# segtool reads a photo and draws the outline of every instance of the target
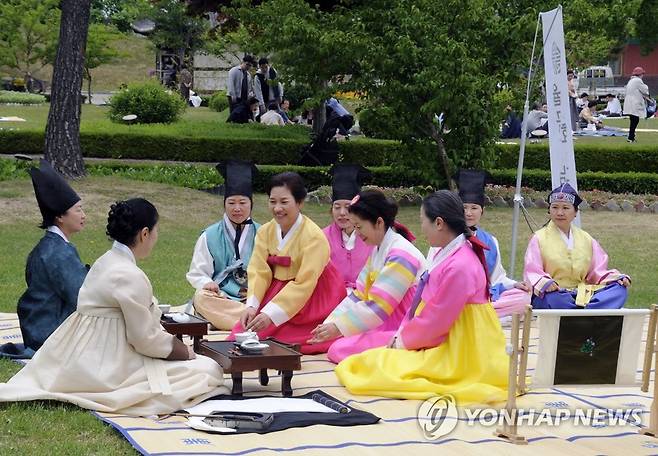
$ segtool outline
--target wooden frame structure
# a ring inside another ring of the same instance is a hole
[[[529,341],[532,321],[532,307],[528,306],[525,310],[523,324],[521,328],[520,314],[513,315],[512,324],[508,354],[510,355],[509,366],[508,399],[505,408],[511,420],[495,431],[494,435],[515,444],[528,444],[527,439],[518,433],[516,399],[517,395],[523,395],[527,393],[527,386],[526,379]],[[651,369],[653,360],[654,373],[658,373],[658,315],[658,305],[652,304],[646,341],[643,365],[641,390],[645,393],[649,391]],[[650,421],[649,426],[639,430],[640,434],[658,438],[658,383],[654,378],[653,399],[650,411]]]
[[[525,437],[518,433],[517,415],[518,411],[516,404],[516,400],[517,394],[522,395],[527,392],[526,381],[526,376],[530,330],[532,322],[532,308],[528,305],[524,314],[523,327],[521,330],[521,314],[514,314],[512,317],[512,325],[510,337],[510,345],[508,346],[509,362],[508,396],[505,408],[510,420],[503,423],[502,427],[496,429],[494,435],[509,441],[511,443],[521,445],[529,444]],[[521,343],[519,345],[519,335],[521,331]]]
[[[658,356],[656,356],[657,347],[656,344],[656,334],[658,318],[658,305],[654,304],[651,307],[651,311],[645,347],[645,351],[642,375],[642,380],[641,391],[648,392],[649,388],[652,357],[654,360],[654,372],[658,372]],[[650,422],[648,427],[640,429],[639,433],[647,436],[658,437],[658,403],[657,399],[658,393],[658,383],[654,377],[653,399],[650,410]]]

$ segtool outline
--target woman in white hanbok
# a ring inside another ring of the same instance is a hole
[[[0,385],[0,401],[54,400],[72,403],[87,409],[138,416],[169,413],[194,405],[209,397],[228,392],[223,385],[223,371],[216,362],[204,356],[195,355],[189,347],[172,335],[165,332],[160,324],[161,311],[153,302],[152,287],[146,274],[136,265],[136,261],[149,255],[158,238],[157,209],[145,199],[132,199],[112,205],[108,218],[107,233],[114,241],[112,248],[97,260],[90,270],[79,292],[77,310],[50,336],[28,364],[6,383]]]

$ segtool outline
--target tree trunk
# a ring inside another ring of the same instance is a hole
[[[316,138],[319,136],[326,121],[326,107],[323,101],[319,107],[314,108],[313,113],[313,132]]]
[[[61,20],[59,40],[53,70],[50,107],[46,129],[45,146],[45,158],[52,164],[54,168],[67,177],[76,178],[83,176],[85,171],[80,144],[81,95],[85,52],[90,14],[90,0],[60,0]]]
[[[314,137],[318,138],[322,130],[326,121],[326,107],[324,99],[318,107],[314,108],[313,113],[313,131]],[[328,81],[324,81],[320,84],[322,89],[326,89],[328,86]]]
[[[436,127],[432,122],[431,127],[431,135],[435,142],[437,146],[437,150],[438,162],[440,166],[439,171],[443,171],[444,176],[448,184],[449,189],[453,191],[457,189],[456,185],[452,177],[450,169],[450,164],[445,147],[443,140],[442,134]]]

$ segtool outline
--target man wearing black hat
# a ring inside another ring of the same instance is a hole
[[[24,344],[6,344],[0,347],[0,356],[15,358],[31,358],[45,341],[76,308],[78,293],[87,273],[87,268],[81,261],[75,246],[69,242],[70,237],[84,228],[85,217],[80,198],[68,184],[52,167],[47,161],[41,160],[40,169],[32,168],[30,172],[36,197],[43,219],[40,227],[46,230],[45,235],[27,257],[25,276],[28,288],[18,301],[17,310]]]
[[[254,246],[256,232],[260,226],[251,220],[252,204],[252,180],[257,171],[254,164],[237,160],[229,160],[216,165],[225,180],[224,203],[224,214],[223,219],[207,228],[201,235],[196,243],[189,271],[186,276],[188,281],[196,290],[194,304],[196,311],[213,324],[217,329],[233,329],[243,311],[247,288],[247,268]]]

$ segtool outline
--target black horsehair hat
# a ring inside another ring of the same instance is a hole
[[[343,200],[351,200],[360,192],[362,183],[371,177],[371,173],[367,169],[360,165],[343,163],[338,163],[331,168],[330,173],[332,176],[332,201]]]
[[[41,159],[39,169],[33,167],[29,170],[38,204],[42,215],[45,219],[49,216],[55,216],[63,214],[81,199],[78,195],[69,185],[66,181],[52,166],[48,161]]]
[[[460,198],[465,203],[477,204],[484,208],[484,198],[485,194],[484,190],[487,178],[487,174],[485,171],[477,170],[468,170],[460,169],[457,174],[457,178]]]
[[[233,159],[220,162],[216,166],[217,169],[224,178],[224,199],[236,195],[248,196],[251,200],[253,193],[253,179],[257,172],[257,169],[253,163],[240,160]]]

